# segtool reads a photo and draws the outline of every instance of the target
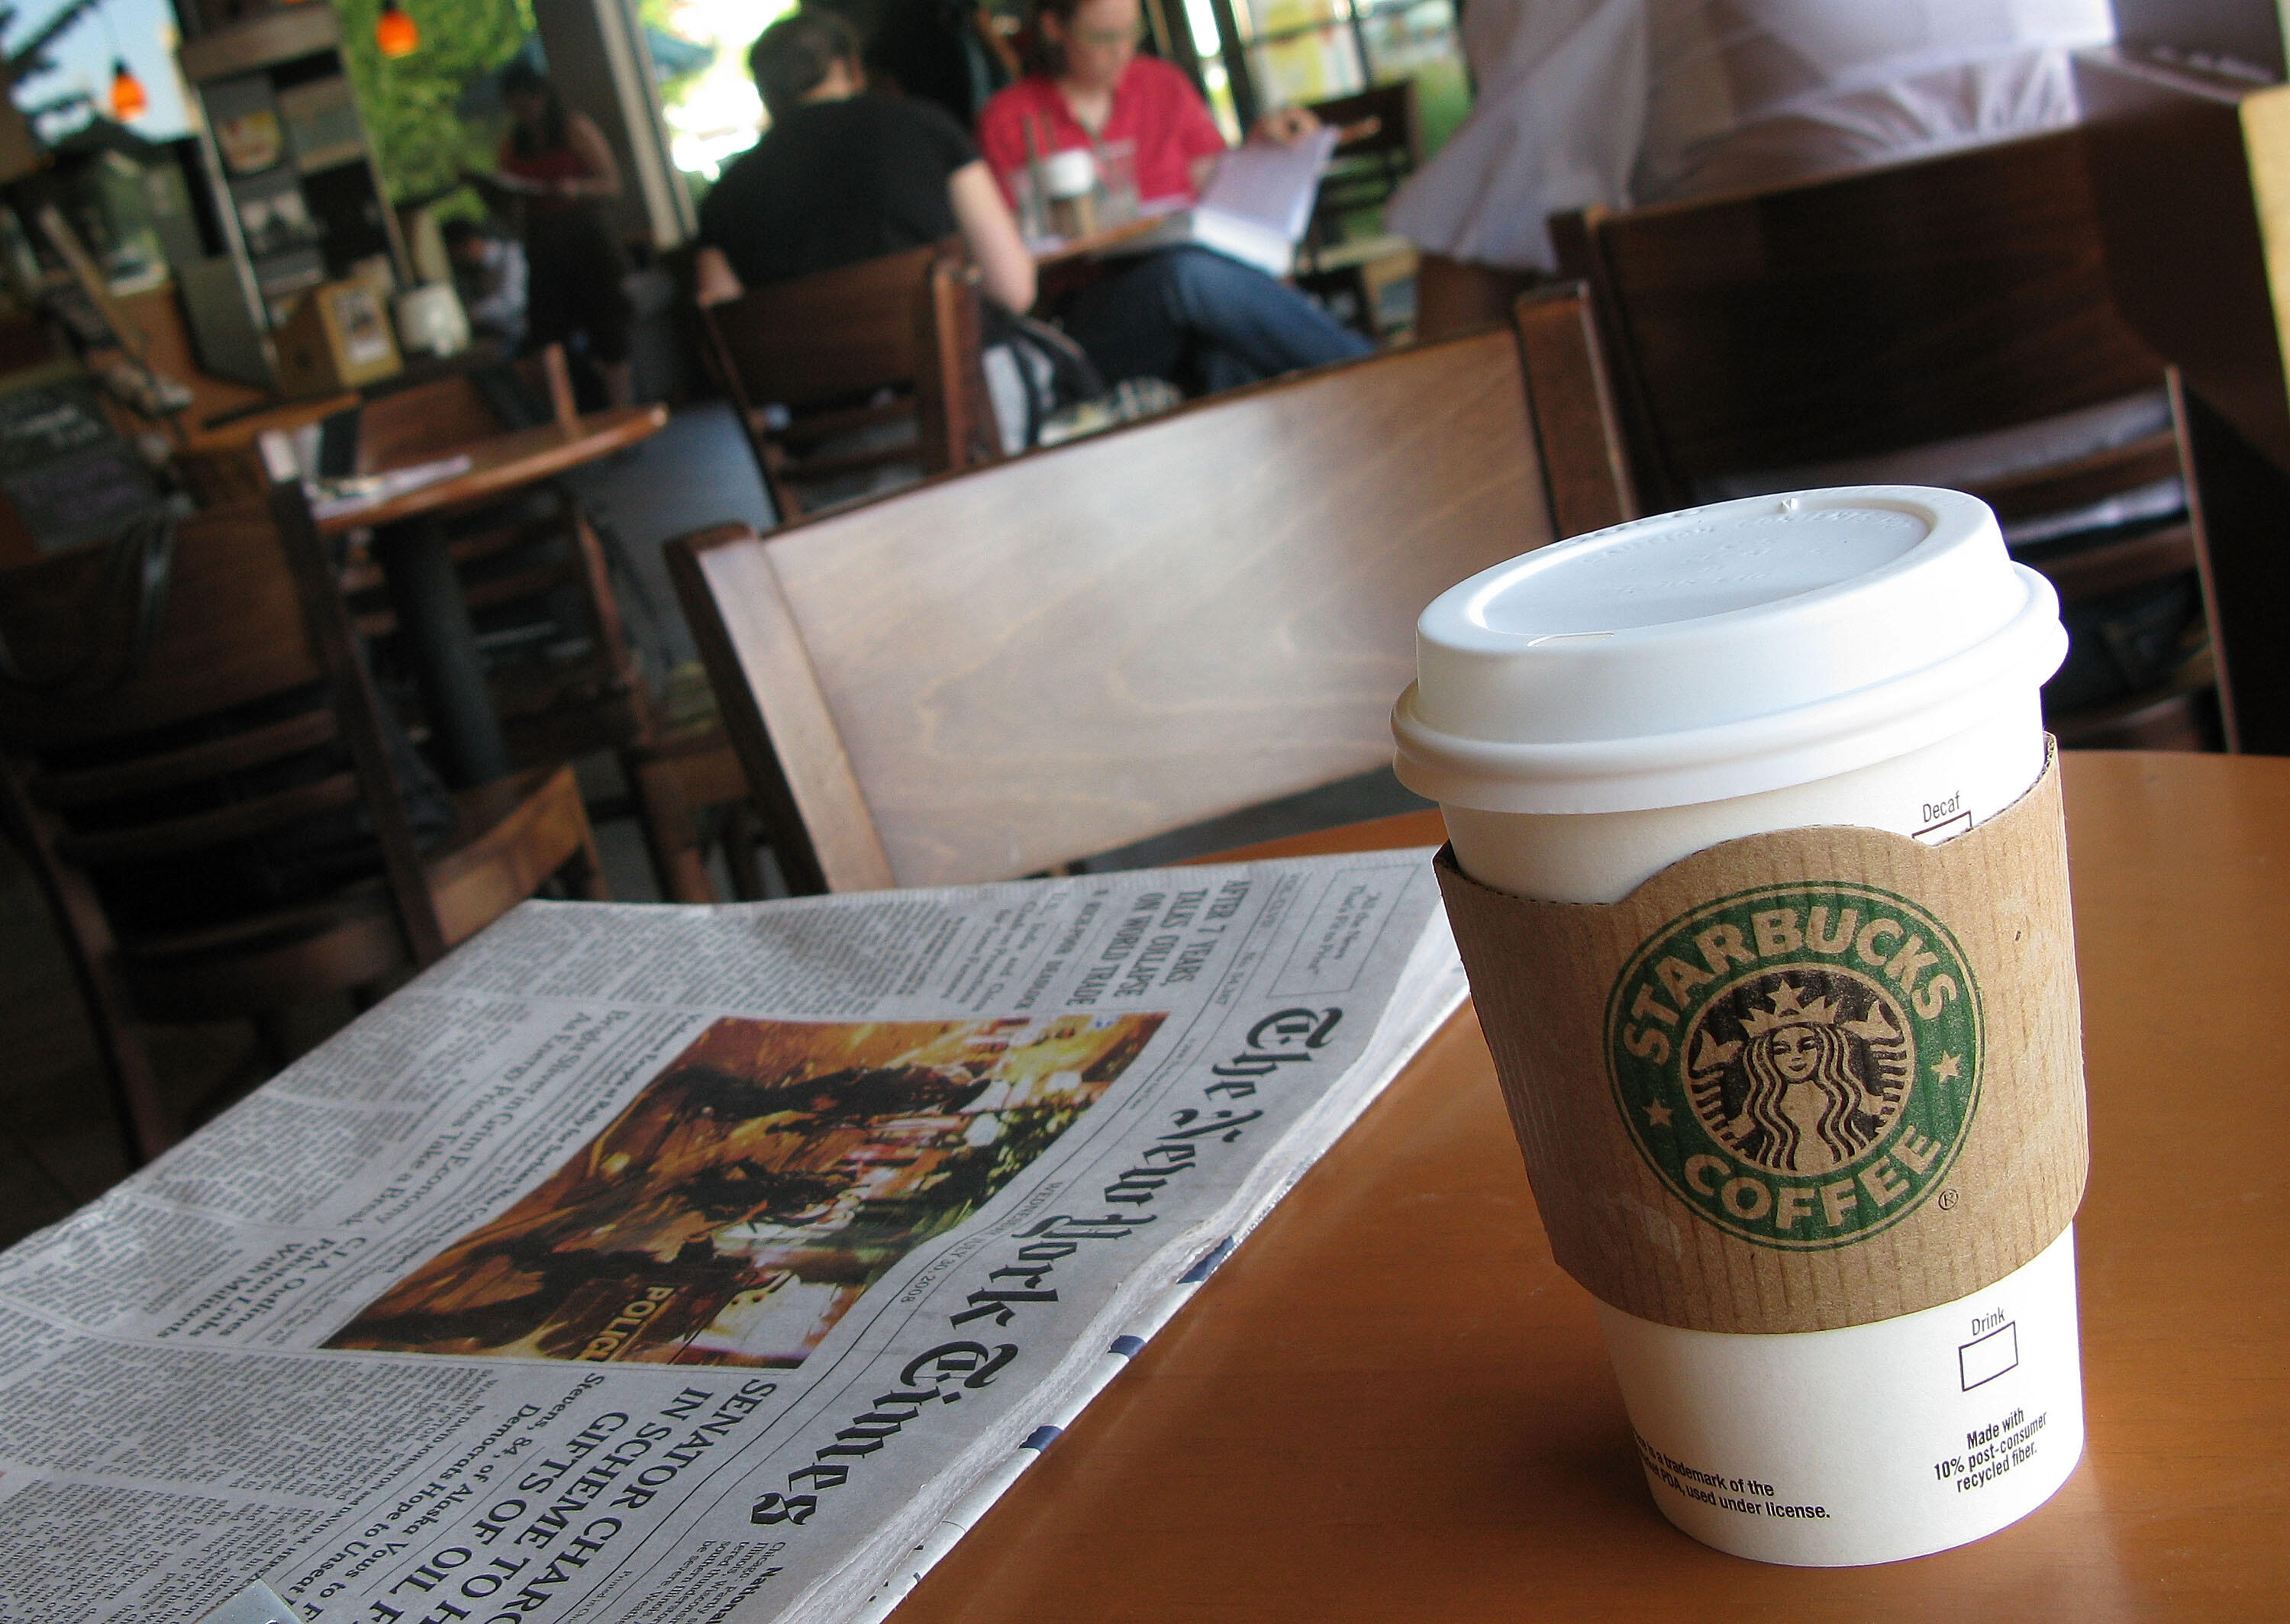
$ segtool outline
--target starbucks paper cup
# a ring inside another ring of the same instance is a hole
[[[1452,839],[1441,881],[1556,1255],[1594,1293],[1655,1502],[1679,1528],[1721,1549],[1768,1561],[1821,1565],[1886,1562],[1976,1540],[2040,1505],[2074,1468],[2082,1436],[2071,1221],[2086,1165],[2079,1041],[2056,784],[2038,698],[2066,648],[2050,586],[2009,560],[1991,512],[1961,492],[1866,486],[1736,501],[1613,527],[1512,560],[1442,595],[1419,622],[1419,678],[1394,711],[1401,780],[1441,803]]]

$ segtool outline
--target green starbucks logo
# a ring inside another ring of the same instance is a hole
[[[1616,1101],[1641,1152],[1669,1188],[1711,1223],[1750,1242],[1779,1248],[1813,1251],[1846,1244],[1898,1222],[1940,1187],[1976,1111],[1983,1034],[1977,985],[1954,937],[1926,910],[1886,891],[1843,882],[1764,888],[1717,900],[1672,922],[1638,948],[1615,983],[1605,1014],[1608,1066]]]

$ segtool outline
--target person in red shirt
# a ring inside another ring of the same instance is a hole
[[[1135,54],[1133,37],[1117,51],[1126,62],[1095,107],[1085,92],[1077,99],[1096,122],[1085,126],[1063,81],[1041,73],[1021,79],[989,100],[980,116],[978,132],[981,152],[1006,188],[1027,164],[1026,125],[1032,121],[1039,154],[1090,147],[1093,141],[1133,143],[1138,196],[1143,202],[1192,202],[1226,143],[1205,106],[1181,70],[1161,60]],[[1042,13],[1045,31],[1056,23],[1056,12],[1045,7]]]
[[[1047,59],[1043,68],[994,95],[979,116],[980,152],[1005,187],[1027,164],[1029,128],[1038,156],[1113,140],[1133,142],[1138,195],[1145,202],[1189,203],[1198,196],[1226,146],[1204,102],[1180,69],[1137,52],[1141,20],[1140,0],[1036,0],[1037,28]],[[1150,253],[1071,296],[1056,316],[1110,382],[1142,376],[1161,377],[1204,393],[1363,354],[1371,347],[1290,287],[1241,262],[1189,245]],[[1318,128],[1309,110],[1289,108],[1261,118],[1250,139],[1293,141]]]

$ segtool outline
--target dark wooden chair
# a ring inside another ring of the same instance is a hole
[[[1300,286],[1319,297],[1339,318],[1353,322],[1372,337],[1385,338],[1399,325],[1385,318],[1384,289],[1416,277],[1419,257],[1414,246],[1400,236],[1379,232],[1380,208],[1422,161],[1415,83],[1408,79],[1312,104],[1309,109],[1339,132],[1339,140],[1319,186],[1301,250],[1295,280]]]
[[[2164,366],[2120,319],[2110,295],[2078,131],[2068,130],[1776,188],[1617,212],[1593,210],[1552,219],[1563,266],[1590,282],[1643,504],[1651,511],[1773,484],[1883,482],[1884,459],[1938,443],[2006,430],[2164,388]],[[1996,507],[2009,531],[2171,482],[2184,469],[2184,435],[2158,406],[2161,426],[2137,436],[1956,481]],[[2194,605],[2199,542],[2183,509],[2174,517],[2021,554],[2060,588],[2071,624],[2110,596],[2160,589]],[[2165,678],[2128,698],[2050,716],[2067,743],[2194,747],[2202,736],[2210,666],[2198,648]]]
[[[545,490],[493,509],[452,519],[452,554],[472,613],[483,621],[513,623],[498,642],[561,650],[561,656],[501,660],[492,672],[493,695],[514,759],[522,766],[629,746],[648,736],[652,728],[645,692],[625,634],[602,544],[576,502],[560,490]],[[473,443],[540,422],[570,423],[579,417],[563,352],[554,345],[513,367],[458,371],[362,400],[355,395],[278,410],[235,430],[199,436],[172,459],[180,482],[202,507],[257,497],[268,484],[256,441],[262,434],[355,415],[356,472],[372,473],[447,457]],[[355,552],[340,576],[357,632],[385,641],[397,630],[377,564]]]
[[[720,784],[737,774],[720,730],[676,728],[652,701],[626,636],[600,540],[575,501],[558,491],[457,523],[452,551],[473,615],[511,621],[510,636],[535,644],[561,637],[572,657],[506,660],[495,668],[492,692],[515,762],[529,766],[607,750],[616,755],[662,896],[688,903],[718,900],[707,869],[701,817]],[[562,350],[553,346],[516,364],[514,379],[452,374],[361,403],[354,396],[263,415],[257,428],[273,429],[356,411],[358,466],[363,472],[420,462],[537,418],[567,424],[579,416]],[[259,495],[266,483],[253,430],[203,436],[173,457],[179,479],[203,505]],[[377,564],[360,554],[341,572],[356,631],[385,641],[397,626]],[[760,895],[749,852],[733,851],[733,871],[741,896]]]
[[[701,310],[709,363],[734,403],[768,487],[784,519],[834,500],[836,484],[903,463],[930,475],[993,460],[1000,450],[981,366],[980,304],[973,274],[952,245],[918,248],[758,289]]]
[[[1339,141],[1317,190],[1308,246],[1345,241],[1348,218],[1382,204],[1422,161],[1415,82],[1410,78],[1310,104],[1310,111],[1339,132]]]
[[[2219,58],[2185,46],[2248,28],[2250,43],[2226,54],[2262,61],[2262,44],[2279,37],[2278,18],[2254,6],[2178,7],[2153,0],[2118,6],[2118,44],[2075,53],[2075,76],[2110,286],[2127,322],[2179,370],[2220,689],[2230,749],[2290,755],[2290,640],[2281,630],[2290,610],[2290,549],[2282,545],[2282,514],[2290,508],[2290,375],[2282,326],[2284,253],[2290,218],[2278,204],[2284,102],[2278,76],[2221,72]]]
[[[627,748],[649,737],[653,728],[647,692],[624,629],[602,543],[576,500],[563,488],[547,487],[479,514],[450,519],[455,564],[472,616],[490,648],[490,681],[513,761],[523,766]],[[431,460],[510,429],[579,417],[562,351],[554,345],[510,371],[458,372],[368,399],[360,410],[356,431],[356,471],[368,474]],[[361,557],[343,572],[356,628],[369,638],[388,639],[396,629],[378,566]]]
[[[699,310],[704,356],[732,401],[782,519],[848,499],[847,488],[903,465],[924,476],[992,461],[1002,453],[981,365],[981,309],[973,274],[951,244],[918,249],[759,289]],[[724,825],[723,847],[737,895],[761,894],[754,847],[757,819],[744,795],[744,777],[719,724],[705,717],[633,752],[624,764],[641,797],[660,814],[647,820],[654,865],[667,895],[682,901],[712,900],[702,819],[710,815]]]
[[[733,526],[669,543],[669,564],[781,867],[798,892],[964,883],[1021,876],[1389,764],[1389,708],[1413,674],[1413,623],[1423,604],[1458,580],[1529,548],[1627,516],[1628,492],[1579,294],[1523,306],[1518,324],[1445,344],[1402,350],[1213,396],[1167,415],[914,488],[760,536]]]
[[[535,769],[428,806],[431,839],[420,844],[377,700],[300,490],[284,484],[259,501],[218,507],[180,521],[171,547],[84,548],[0,574],[0,629],[8,656],[0,676],[0,820],[33,860],[86,998],[131,1162],[155,1156],[180,1136],[180,1123],[160,1095],[141,1037],[145,1023],[269,1016],[287,1005],[348,989],[364,996],[398,968],[428,964],[557,875],[579,896],[605,895],[589,821],[569,768]]]

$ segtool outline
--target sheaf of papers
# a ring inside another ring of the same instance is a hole
[[[306,1620],[409,1624],[426,1618],[688,1624],[880,1618],[1123,1367],[1461,1003],[1464,984],[1423,851],[706,908],[528,902],[182,1145],[81,1212],[0,1255],[0,1619],[196,1624],[260,1580]]]
[[[1325,127],[1293,145],[1252,140],[1223,155],[1198,203],[1172,213],[1156,230],[1119,246],[1114,252],[1126,255],[1189,243],[1213,249],[1283,278],[1293,269],[1294,249],[1308,227],[1321,174],[1325,171],[1338,138],[1336,130]]]
[[[1339,138],[1337,130],[1325,126],[1292,145],[1253,140],[1227,153],[1220,161],[1199,202],[1202,206],[1278,231],[1293,244],[1301,238],[1309,220],[1319,178],[1326,169]]]
[[[323,520],[364,507],[375,506],[405,493],[467,473],[474,464],[471,455],[462,453],[375,474],[316,482],[310,492],[313,516]]]

